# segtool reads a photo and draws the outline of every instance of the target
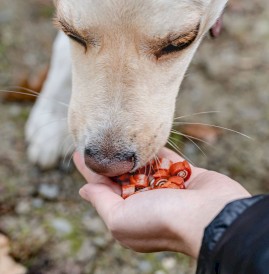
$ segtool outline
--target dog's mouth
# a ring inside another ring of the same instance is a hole
[[[126,162],[118,162],[107,164],[98,165],[90,160],[86,158],[85,159],[85,163],[87,167],[96,173],[107,177],[113,177],[122,175],[126,173],[132,172],[134,165],[132,162],[124,161]]]
[[[131,169],[130,173],[133,173],[140,167],[139,164],[138,158],[135,156],[134,159],[134,164],[132,170]]]

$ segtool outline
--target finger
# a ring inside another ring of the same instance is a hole
[[[73,156],[73,160],[78,170],[88,182],[89,180],[93,179],[91,178],[93,174],[92,174],[93,172],[88,169],[85,165],[85,163],[82,157],[79,152],[76,151]]]
[[[87,184],[80,189],[79,193],[81,196],[83,198],[92,204],[96,209],[98,213],[107,225],[109,224],[111,216],[116,213],[118,208],[121,204],[124,201],[122,197],[118,195],[113,191],[109,185],[104,184],[100,183],[101,184]]]
[[[95,184],[104,184],[108,185],[111,189],[112,190],[119,195],[121,194],[121,190],[119,185],[107,177],[99,175],[87,168],[82,157],[81,156],[78,152],[75,152],[73,158],[75,164],[79,172],[81,173],[88,183]]]

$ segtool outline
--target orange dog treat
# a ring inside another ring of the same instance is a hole
[[[153,166],[155,170],[169,170],[172,163],[172,161],[166,158],[162,158],[157,161],[155,161],[155,164]]]
[[[137,190],[135,193],[146,192],[144,191],[152,190],[152,188],[150,187],[145,187],[147,188],[142,188]]]
[[[155,179],[154,183],[154,187],[160,187],[168,182],[168,179],[164,178],[157,178],[159,179]]]
[[[135,194],[135,186],[133,185],[122,185],[122,198],[125,199],[134,194]]]
[[[153,177],[156,178],[168,178],[170,176],[169,171],[164,169],[161,169],[159,170],[153,174]]]
[[[188,162],[186,161],[182,161],[184,162],[180,162],[172,164],[169,170],[170,174],[173,176],[178,176],[182,178],[186,181],[188,180],[191,175],[191,168]]]
[[[181,189],[180,186],[180,185],[175,184],[168,181],[167,182],[159,187],[160,188],[162,189],[165,188],[180,189]]]
[[[185,169],[183,162],[179,162],[172,164],[169,170],[169,171],[172,176],[176,176],[180,173],[178,172],[184,171],[184,167]]]
[[[171,176],[168,181],[171,183],[175,184],[179,186],[183,184],[184,184],[184,179],[181,177],[175,176]]]
[[[124,184],[125,183],[129,184],[130,180],[130,175],[128,174],[123,174],[123,175],[112,178],[113,180],[114,181],[120,184]]]
[[[130,177],[130,184],[134,185],[137,188],[144,188],[149,186],[149,181],[148,176],[147,176],[144,174],[136,174]]]
[[[184,162],[183,160],[183,162],[185,169],[188,173],[188,174],[184,180],[186,181],[190,178],[191,174],[192,173],[190,164],[185,160]]]
[[[136,193],[138,193],[156,189],[177,189],[179,190],[186,189],[185,182],[190,178],[191,174],[191,167],[187,161],[180,162],[174,163],[168,159],[162,158],[156,161],[152,161],[146,166],[139,169],[133,174],[126,174],[113,178],[114,181],[121,184],[122,190],[122,197],[125,199]]]

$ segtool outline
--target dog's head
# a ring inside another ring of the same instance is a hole
[[[178,90],[186,70],[202,38],[219,17],[227,1],[223,0],[108,0],[101,1],[94,0],[56,0],[58,22],[63,31],[71,38],[73,67],[73,89],[69,112],[69,127],[76,143],[85,156],[86,164],[96,172],[110,176],[118,175],[135,169],[147,163],[166,143],[171,129]]]

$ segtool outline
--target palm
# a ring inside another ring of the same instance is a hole
[[[124,245],[141,252],[149,252],[163,250],[171,250],[184,252],[193,256],[197,256],[203,232],[204,229],[223,207],[230,201],[250,195],[239,184],[226,176],[218,173],[199,168],[192,167],[192,175],[190,179],[186,184],[187,190],[160,189],[140,193],[123,200],[120,195],[120,186],[113,182],[108,178],[101,176],[89,171],[81,161],[78,155],[75,155],[75,162],[78,168],[85,178],[89,183],[81,189],[80,193],[82,197],[91,202],[96,208],[98,212],[115,238]],[[160,153],[160,157],[165,157],[170,159],[175,162],[183,159],[169,149],[165,149]]]

